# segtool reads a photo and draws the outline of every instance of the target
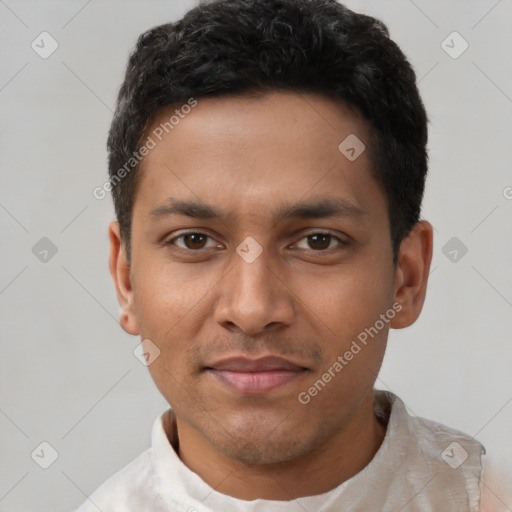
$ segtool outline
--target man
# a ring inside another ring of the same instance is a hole
[[[381,22],[352,12],[333,0],[220,0],[199,5],[176,23],[159,26],[142,35],[128,63],[108,141],[110,181],[118,220],[110,225],[110,267],[121,308],[121,327],[142,340],[142,350],[154,381],[171,406],[154,424],[152,447],[102,485],[78,510],[127,511],[335,511],[474,511],[479,510],[482,445],[465,434],[428,420],[409,416],[398,396],[373,389],[384,355],[389,328],[409,327],[419,316],[424,301],[432,251],[432,226],[419,218],[427,165],[427,117],[415,83],[414,71]]]

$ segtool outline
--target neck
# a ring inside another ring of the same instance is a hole
[[[373,395],[368,402],[361,406],[339,431],[324,443],[305,455],[286,462],[256,466],[248,466],[221,453],[193,427],[177,419],[177,429],[179,433],[179,443],[178,454],[183,463],[202,478],[209,486],[222,493],[243,500],[265,499],[270,500],[292,500],[300,497],[316,495],[329,491],[361,471],[373,458],[383,441],[386,429],[377,419],[373,412]]]

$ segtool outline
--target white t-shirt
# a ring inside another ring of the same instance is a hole
[[[242,500],[217,492],[181,462],[164,430],[163,423],[164,412],[155,422],[152,434],[152,446],[101,485],[76,512],[141,512],[145,511],[160,512],[321,512],[371,512],[475,512],[479,510],[480,492],[481,456],[486,452],[481,444],[466,434],[429,420],[409,415],[402,401],[392,393],[375,390],[375,413],[388,425],[384,440],[371,462],[357,474],[326,493],[285,501],[259,499],[251,501]]]

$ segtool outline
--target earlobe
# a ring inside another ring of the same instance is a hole
[[[128,333],[134,335],[139,335],[136,317],[134,309],[134,297],[130,272],[131,268],[126,255],[125,246],[122,239],[119,223],[115,221],[109,225],[110,252],[109,265],[110,272],[115,286],[118,301],[121,307],[120,324],[123,329]]]
[[[414,225],[409,234],[402,242],[399,251],[395,283],[394,301],[400,303],[402,308],[389,325],[393,328],[404,328],[414,323],[419,316],[423,306],[425,298],[428,278],[432,256],[433,242],[433,230],[431,224],[426,221],[421,221]]]

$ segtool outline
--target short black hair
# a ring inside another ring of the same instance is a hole
[[[273,90],[320,94],[340,102],[361,114],[368,122],[372,135],[372,175],[382,187],[387,197],[393,253],[395,262],[401,242],[419,220],[427,168],[427,116],[417,88],[415,73],[402,51],[391,39],[384,23],[372,17],[354,12],[334,0],[215,0],[201,3],[185,14],[181,20],[152,28],[141,35],[129,59],[108,138],[109,173],[116,214],[127,253],[130,259],[131,218],[138,179],[138,160],[134,158],[155,118],[164,107],[183,105],[204,97],[266,93]]]

